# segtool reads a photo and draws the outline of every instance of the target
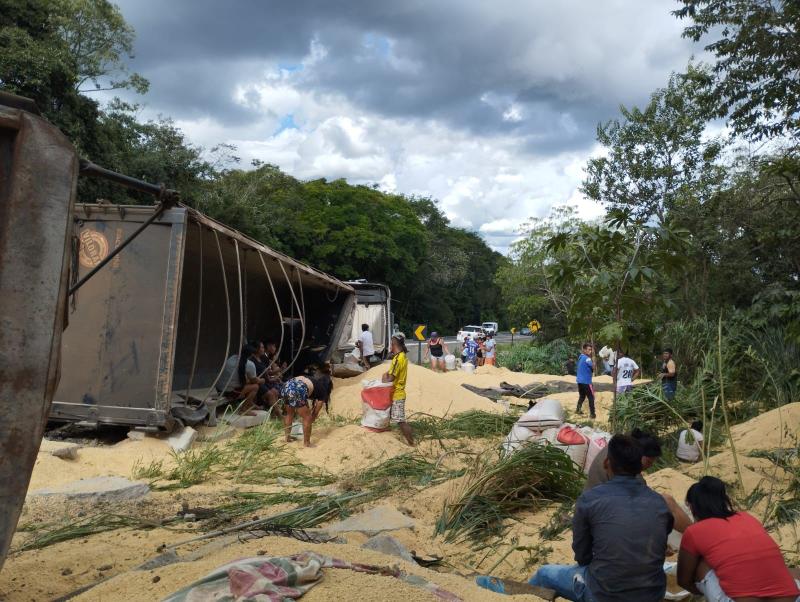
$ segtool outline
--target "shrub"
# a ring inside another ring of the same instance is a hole
[[[564,339],[557,339],[544,344],[536,341],[528,343],[517,344],[512,347],[500,351],[497,355],[499,366],[505,367],[513,371],[531,373],[561,375],[565,373],[564,365],[569,355],[574,353],[577,357],[575,348]]]

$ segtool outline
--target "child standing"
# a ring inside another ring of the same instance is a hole
[[[400,335],[394,335],[391,339],[391,350],[393,354],[389,371],[383,375],[382,382],[392,382],[394,387],[391,410],[391,423],[397,424],[400,430],[409,446],[414,446],[413,434],[410,427],[406,421],[405,410],[408,363],[404,338]]]

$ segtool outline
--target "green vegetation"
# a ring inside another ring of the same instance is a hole
[[[376,494],[387,495],[391,492],[412,487],[430,486],[462,475],[464,470],[450,470],[441,466],[440,462],[430,462],[416,453],[399,455],[384,462],[361,471],[357,474],[344,478],[342,487],[348,490],[371,490]]]
[[[444,418],[427,415],[415,414],[415,420],[411,420],[410,424],[416,436],[421,439],[426,438],[440,440],[466,438],[472,439],[489,438],[507,434],[517,419],[517,415],[493,413],[476,410],[471,410]]]
[[[467,471],[463,487],[454,498],[447,502],[437,523],[435,532],[449,542],[469,539],[477,546],[484,545],[487,540],[502,538],[507,532],[510,526],[508,522],[519,511],[539,508],[548,501],[574,500],[580,494],[584,478],[583,474],[566,454],[552,447],[532,444],[524,446],[513,454],[504,456],[493,450],[486,452],[477,458],[473,466]]]
[[[575,348],[563,339],[558,339],[545,343],[541,343],[534,341],[516,344],[512,347],[498,351],[497,358],[498,365],[516,371],[537,374],[561,375],[565,373],[565,364],[569,355],[576,355]]]
[[[332,475],[299,462],[284,447],[281,440],[283,425],[275,421],[267,421],[258,427],[252,428],[224,445],[207,443],[198,445],[184,452],[172,453],[169,467],[161,461],[153,462],[146,466],[137,462],[132,469],[132,478],[149,481],[152,486],[158,489],[169,489],[184,488],[207,481],[217,476],[243,484],[264,484],[276,482],[279,477],[293,480],[304,486],[314,486],[330,484],[335,480]],[[219,429],[230,428],[221,423]]]

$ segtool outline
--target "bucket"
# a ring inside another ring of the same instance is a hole
[[[464,362],[466,363],[462,363],[462,370],[468,373],[474,373],[475,369],[475,365],[470,362]]]
[[[445,361],[446,369],[449,370],[455,370],[456,366],[456,359],[454,355],[450,354],[445,356]]]

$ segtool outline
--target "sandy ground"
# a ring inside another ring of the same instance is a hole
[[[230,560],[262,554],[279,555],[311,550],[347,560],[399,567],[406,572],[419,575],[468,601],[501,599],[473,585],[471,574],[489,572],[508,578],[527,579],[543,562],[572,562],[571,535],[569,528],[552,540],[543,540],[539,531],[550,522],[558,506],[544,505],[519,515],[508,536],[496,549],[472,550],[467,543],[446,543],[433,535],[444,502],[459,485],[460,478],[433,486],[403,490],[376,503],[393,505],[416,521],[416,527],[392,532],[410,551],[445,557],[447,564],[440,573],[359,547],[367,537],[360,534],[346,534],[347,544],[310,544],[282,537],[268,537],[242,542],[230,538],[179,549],[181,556],[192,560],[150,571],[134,571],[135,567],[155,556],[160,545],[185,540],[197,531],[189,522],[172,529],[123,529],[57,543],[43,549],[11,554],[0,576],[0,599],[11,601],[52,599],[85,586],[102,581],[77,600],[156,600],[164,597]],[[380,377],[386,367],[380,365],[358,379],[337,380],[331,406],[333,418],[323,416],[311,435],[316,447],[307,450],[295,442],[282,448],[289,460],[324,469],[346,482],[351,475],[410,450],[396,432],[370,433],[348,420],[361,415],[361,379]],[[733,428],[746,496],[758,488],[765,495],[750,511],[763,519],[769,502],[780,498],[790,476],[765,458],[750,457],[748,453],[796,445],[800,423],[800,402],[766,413]],[[447,416],[473,408],[502,413],[503,406],[460,387],[465,382],[481,387],[497,386],[501,381],[517,384],[562,380],[573,382],[571,377],[513,373],[504,369],[485,367],[472,374],[462,373],[435,374],[426,369],[410,365],[407,411]],[[152,491],[144,500],[103,508],[30,499],[23,512],[22,525],[58,521],[68,517],[85,516],[102,509],[151,518],[174,516],[183,503],[209,507],[223,503],[231,491],[278,491],[288,489],[274,484],[242,484],[216,477],[202,484],[178,491]],[[171,450],[163,440],[149,437],[142,440],[81,449],[77,460],[62,460],[40,452],[34,471],[31,490],[96,476],[113,475],[130,478],[134,466],[161,460],[169,466]],[[330,568],[323,581],[303,598],[310,601],[363,599],[398,600],[427,600],[430,594],[395,579]],[[425,441],[416,451],[431,461],[441,460],[448,466],[469,465],[470,454],[497,444],[498,440]],[[649,486],[683,501],[687,489],[705,471],[703,464],[681,465],[645,475]],[[723,445],[708,461],[708,471],[734,486],[738,480],[731,451]],[[798,524],[787,524],[770,531],[789,559],[799,560]],[[613,396],[609,391],[597,394],[598,425],[604,427]],[[578,394],[570,392],[555,394],[570,415]],[[262,509],[261,516],[281,511],[289,506]],[[18,532],[15,549],[29,536]]]

